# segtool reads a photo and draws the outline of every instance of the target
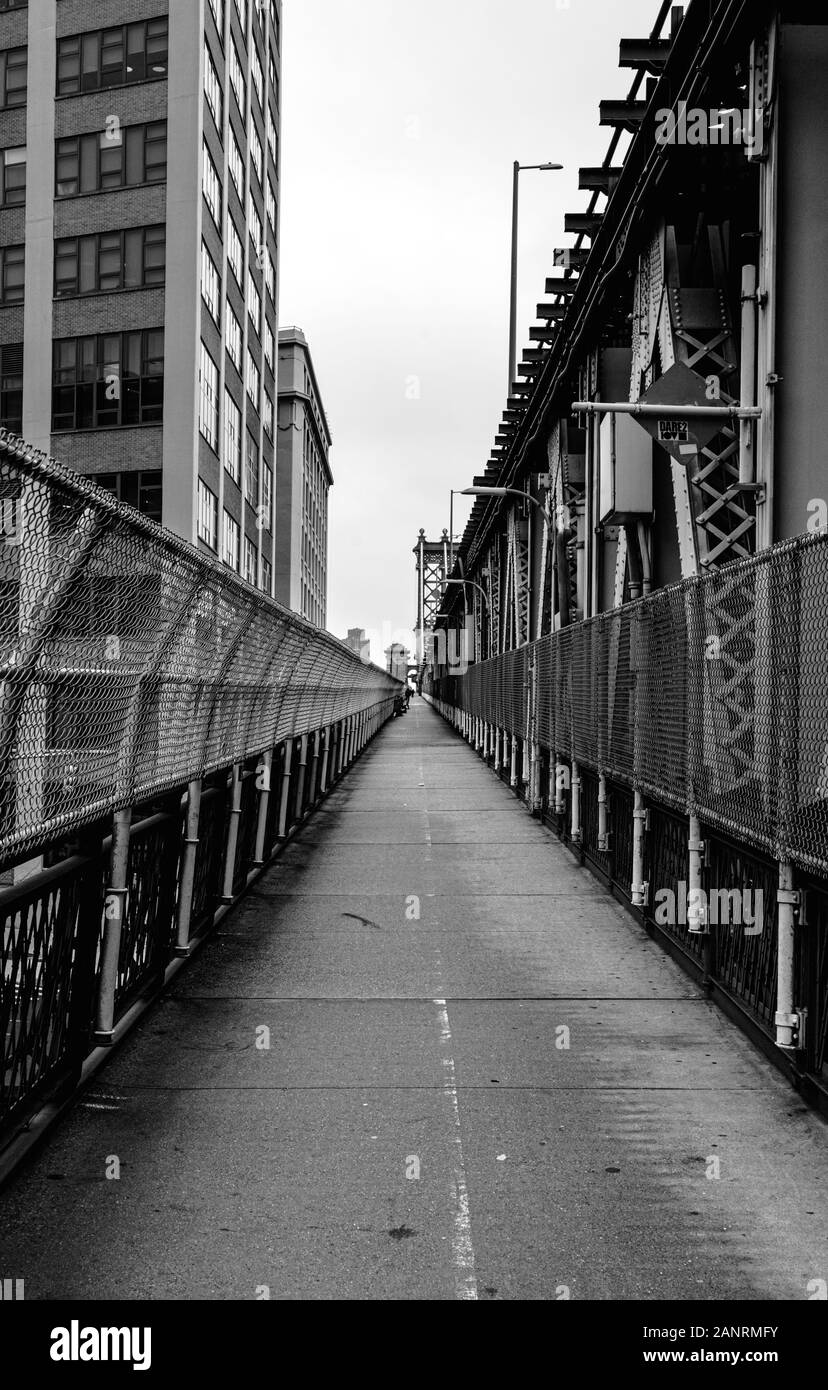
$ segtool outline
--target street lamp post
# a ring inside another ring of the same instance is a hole
[[[508,392],[511,393],[516,373],[517,337],[517,291],[518,269],[518,225],[519,203],[519,174],[525,170],[560,171],[565,166],[550,162],[525,167],[516,160],[513,167],[513,198],[512,221],[511,264],[509,370]]]

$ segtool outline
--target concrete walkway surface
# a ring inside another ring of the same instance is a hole
[[[26,1299],[557,1299],[806,1300],[815,1280],[828,1280],[828,1130],[744,1038],[423,701],[414,700],[409,715],[394,721],[132,1034],[43,1147],[0,1197],[0,1273],[25,1279]]]

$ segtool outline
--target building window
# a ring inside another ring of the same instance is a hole
[[[272,565],[270,560],[262,555],[261,567],[262,577],[261,588],[267,594],[272,595]]]
[[[256,586],[257,582],[258,559],[256,546],[252,540],[245,534],[244,541],[244,578],[251,585]]]
[[[235,41],[231,35],[230,41],[229,70],[230,83],[241,115],[245,119],[246,109],[246,85],[243,71]]]
[[[221,186],[216,168],[205,140],[203,146],[202,186],[204,197],[214,222],[218,229],[221,230],[222,201]]]
[[[263,420],[265,432],[272,441],[273,437],[274,411],[273,401],[265,388],[263,396]]]
[[[5,246],[0,251],[0,300],[3,304],[20,303],[24,299],[25,244]]]
[[[278,152],[276,126],[276,121],[269,106],[268,108],[267,119],[267,142],[274,164],[278,165]]]
[[[267,290],[274,305],[276,301],[276,278],[275,263],[270,252],[268,250],[265,260],[265,281]]]
[[[209,0],[210,9],[211,9],[220,39],[223,35],[224,25],[224,0]]]
[[[202,341],[200,353],[199,380],[199,430],[207,442],[214,450],[218,451],[218,369]]]
[[[265,359],[272,373],[274,369],[274,335],[269,323],[265,320],[264,347]]]
[[[202,239],[201,258],[201,290],[202,298],[215,322],[219,325],[220,285],[220,276],[206,245]]]
[[[2,206],[21,205],[25,203],[26,193],[26,147],[16,147],[3,150],[3,165]]]
[[[56,143],[56,197],[64,197],[90,192],[161,182],[166,179],[167,159],[167,137],[166,120],[89,134],[60,138]]]
[[[231,123],[229,127],[228,162],[231,176],[240,200],[243,207],[244,203],[245,175],[243,157]]]
[[[168,69],[168,18],[163,17],[75,35],[57,40],[57,96],[93,91],[166,76]]]
[[[160,524],[162,520],[162,472],[158,470],[136,471],[94,475],[94,482],[111,493],[120,501],[136,509],[146,516]]]
[[[236,484],[240,486],[241,476],[241,411],[232,396],[225,387],[224,402],[225,406],[224,425],[224,467]]]
[[[275,236],[277,229],[277,204],[275,192],[269,176],[268,175],[266,190],[266,212],[268,221]]]
[[[228,218],[227,231],[227,255],[229,264],[240,289],[243,283],[243,260],[244,260],[242,243],[232,218]]]
[[[272,50],[268,50],[268,72],[270,89],[275,93],[278,100],[278,78],[276,61]]]
[[[246,385],[248,394],[257,411],[259,407],[260,375],[259,369],[248,347],[247,354]]]
[[[161,285],[165,283],[165,224],[155,226],[95,234],[79,237],[58,239],[55,243],[55,278],[54,293],[57,298]]]
[[[248,224],[251,238],[258,254],[263,245],[263,235],[261,219],[253,197],[252,187],[248,191]]]
[[[243,32],[246,38],[247,28],[247,0],[235,0],[235,4]]]
[[[162,422],[163,414],[164,359],[164,336],[162,328],[121,333],[93,335],[54,340],[53,356],[52,429],[67,431]]]
[[[22,433],[23,361],[23,342],[0,347],[0,424],[11,432],[18,435]]]
[[[240,376],[242,371],[242,332],[241,327],[233,309],[228,300],[226,304],[225,325],[225,334],[227,351]]]
[[[253,84],[257,95],[260,107],[264,110],[264,77],[261,62],[257,51],[254,46],[252,51],[251,60],[251,72]]]
[[[264,528],[272,530],[272,472],[268,464],[263,461],[262,466],[262,485],[260,514]]]
[[[218,505],[216,496],[200,477],[198,483],[198,513],[197,532],[198,538],[215,551],[217,547],[217,527]]]
[[[264,166],[262,145],[255,124],[251,122],[250,133],[250,143],[251,161],[256,172],[260,186],[264,183]]]
[[[258,495],[259,473],[259,451],[257,441],[248,432],[245,463],[245,499],[252,508],[258,508],[259,499]]]
[[[3,109],[25,105],[27,94],[27,47],[10,48],[0,53],[0,105]]]
[[[223,515],[223,541],[222,558],[225,564],[238,574],[239,566],[240,528],[238,523],[225,509]]]
[[[250,269],[248,269],[247,304],[249,315],[258,337],[261,333],[261,297]]]
[[[218,132],[222,132],[222,91],[217,71],[207,42],[205,40],[204,49],[204,90],[208,105]]]

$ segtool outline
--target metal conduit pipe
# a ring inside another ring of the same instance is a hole
[[[578,763],[573,760],[571,767],[571,838],[573,843],[580,844],[582,839],[581,816],[581,803],[580,799],[581,785],[580,772]]]
[[[706,907],[703,884],[703,868],[705,845],[701,835],[701,826],[697,816],[691,815],[689,819],[688,859],[689,869],[687,922],[689,933],[700,934],[706,933],[709,928],[708,914]]]
[[[608,825],[608,803],[607,784],[605,775],[600,775],[599,780],[598,805],[598,851],[604,853],[608,853],[610,849],[610,837]]]
[[[634,794],[633,829],[633,858],[631,892],[631,900],[634,907],[643,908],[647,905],[649,884],[644,879],[645,839],[648,818],[642,793],[636,789]]]
[[[778,910],[778,950],[777,1007],[775,1016],[776,1042],[780,1048],[793,1052],[801,1041],[799,1034],[800,1017],[795,1008],[795,947],[796,917],[800,899],[794,887],[794,869],[790,861],[783,861],[779,867]]]

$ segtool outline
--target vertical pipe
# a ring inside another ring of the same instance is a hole
[[[510,322],[509,353],[509,377],[507,393],[511,397],[512,388],[516,375],[517,309],[518,238],[519,181],[520,163],[515,161],[513,167],[512,233],[511,240]]]
[[[501,758],[501,730],[499,726],[495,726],[494,741],[494,772],[499,773],[502,765]]]
[[[301,821],[305,812],[305,798],[308,752],[308,733],[301,735],[297,782],[296,807],[296,818],[297,822]]]
[[[794,889],[794,870],[790,861],[781,861],[779,868],[778,914],[778,962],[777,1007],[775,1019],[777,1046],[792,1051],[798,1045],[795,1032],[799,1020],[795,1010],[795,924],[799,895]]]
[[[637,789],[634,794],[633,829],[633,857],[631,895],[632,906],[643,908],[648,904],[648,885],[644,880],[645,838],[647,823],[647,812],[645,808],[643,794]]]
[[[518,787],[518,773],[517,752],[518,740],[512,732],[509,736],[509,755],[510,777],[510,785],[513,789]]]
[[[316,729],[313,734],[313,745],[308,782],[308,807],[314,807],[317,797],[317,781],[320,759],[320,747],[322,735],[322,729]]]
[[[176,956],[183,957],[188,955],[195,873],[199,838],[199,828],[202,784],[200,779],[194,779],[189,782],[188,793],[186,834],[181,863],[181,873],[176,922]]]
[[[233,884],[238,841],[238,835],[241,812],[242,788],[242,764],[235,763],[232,772],[232,798],[224,860],[222,901],[230,904],[233,900]]]
[[[708,915],[704,898],[703,881],[703,859],[705,847],[701,834],[701,825],[697,816],[691,814],[689,821],[688,855],[689,871],[688,894],[688,932],[696,934],[705,934],[709,929]]]
[[[578,763],[573,760],[571,767],[571,839],[574,844],[580,844],[582,839],[581,816],[581,803],[580,799],[581,783],[579,767]]]
[[[325,796],[328,790],[328,779],[330,766],[331,742],[333,726],[328,724],[324,732],[324,751],[322,765],[320,784],[320,795]]]
[[[110,856],[110,882],[106,892],[104,929],[102,942],[95,1026],[95,1039],[98,1044],[109,1045],[112,1041],[122,926],[126,916],[128,892],[128,866],[132,808],[115,811]]]
[[[757,306],[757,270],[751,263],[742,267],[741,379],[740,394],[742,407],[756,405]],[[740,418],[739,480],[741,484],[750,484],[755,480],[756,472],[755,443],[755,425],[753,420]]]
[[[606,777],[602,774],[599,778],[598,805],[598,850],[602,853],[609,853],[611,844],[608,823],[608,798]]]
[[[264,849],[270,800],[273,754],[272,748],[262,754],[257,770],[258,810],[257,815],[257,827],[254,860],[254,865],[259,866],[264,863]]]
[[[286,740],[279,814],[278,837],[281,841],[287,836],[287,820],[293,753],[294,749],[292,736]]]
[[[555,794],[554,801],[556,815],[563,816],[566,810],[566,800],[565,795],[567,783],[570,779],[568,766],[560,761],[555,761]]]

